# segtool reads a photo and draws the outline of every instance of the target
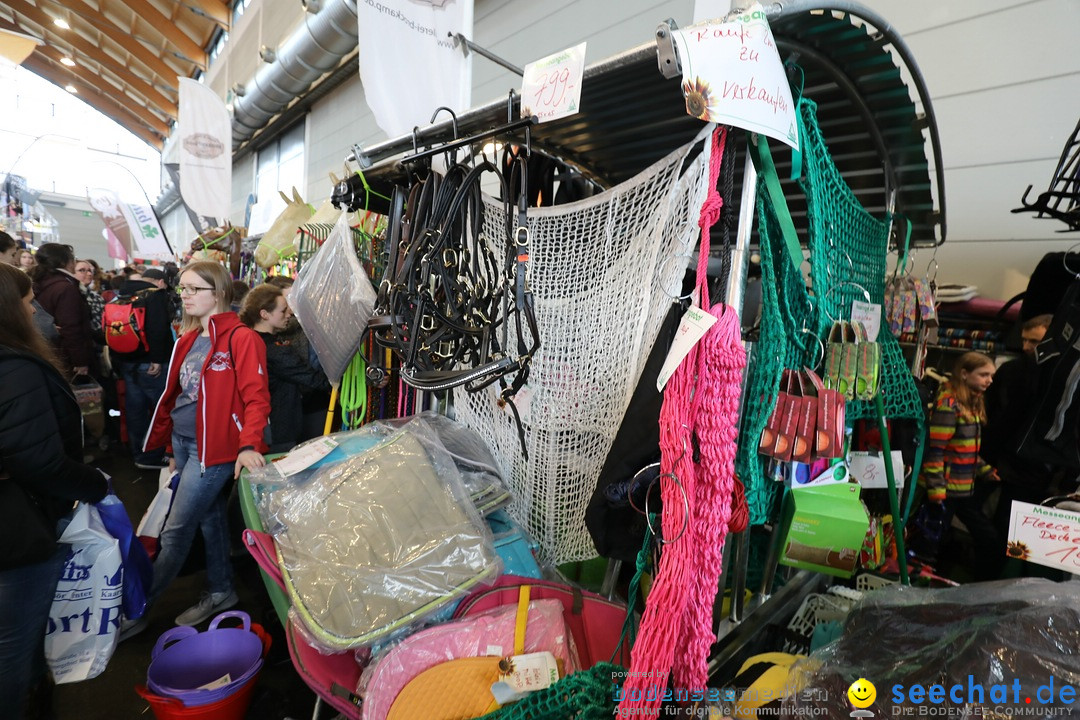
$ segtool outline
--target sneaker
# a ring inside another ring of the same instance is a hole
[[[136,619],[125,619],[121,622],[118,642],[121,643],[141,633],[149,626],[149,618],[145,614],[141,617]]]
[[[226,593],[214,593],[204,592],[199,602],[175,618],[176,625],[185,626],[195,626],[221,611],[226,610],[236,605],[239,599],[234,590]]]

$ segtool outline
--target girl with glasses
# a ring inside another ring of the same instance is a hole
[[[190,263],[180,274],[178,288],[183,307],[182,333],[173,349],[164,391],[157,405],[143,449],[146,453],[163,447],[170,456],[170,467],[181,474],[169,516],[160,535],[160,549],[154,565],[154,580],[148,599],[152,604],[179,573],[198,529],[205,543],[208,590],[199,602],[176,618],[176,624],[193,626],[239,602],[232,583],[225,487],[245,468],[252,469],[264,465],[264,432],[270,411],[265,345],[256,332],[244,326],[229,308],[232,301],[232,278],[223,266],[210,260]],[[122,640],[146,628],[146,615],[122,628]]]

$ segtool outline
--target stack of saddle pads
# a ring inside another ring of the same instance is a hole
[[[262,511],[273,519],[267,524],[277,543],[280,563],[292,605],[306,628],[318,643],[332,649],[349,649],[379,641],[443,608],[479,583],[496,575],[499,566],[489,533],[469,499],[453,460],[433,433],[421,424],[411,423],[372,442],[370,447],[335,462],[321,464],[315,471],[268,494]]]

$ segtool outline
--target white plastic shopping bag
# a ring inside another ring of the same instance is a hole
[[[45,655],[57,684],[75,682],[93,678],[103,672],[117,644],[121,617],[123,572],[119,542],[107,532],[95,507],[88,503],[81,503],[59,541],[71,545],[50,611],[45,640]]]
[[[171,508],[173,495],[179,476],[177,472],[170,473],[169,468],[162,468],[159,474],[159,486],[158,491],[143,516],[136,530],[136,535],[145,548],[151,559],[155,557],[159,548],[159,538]]]

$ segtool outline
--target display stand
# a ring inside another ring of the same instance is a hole
[[[796,61],[805,71],[805,96],[819,103],[819,123],[836,142],[829,144],[836,166],[866,211],[879,216],[902,214],[911,221],[911,246],[934,247],[945,241],[946,231],[943,166],[935,115],[925,84],[908,48],[888,22],[858,3],[793,1],[766,9],[782,58]],[[670,21],[659,26],[655,40],[588,67],[585,72],[579,114],[531,127],[531,147],[558,159],[604,189],[619,184],[691,139],[701,128],[701,122],[687,115],[679,85],[668,80],[678,75],[678,62],[670,39]],[[750,604],[744,604],[748,556],[748,531],[732,537],[725,550],[727,571],[732,573],[733,595],[729,617],[719,619],[710,675],[728,666],[761,635],[756,630],[794,611],[803,597],[824,581],[821,575],[805,572],[794,573],[779,592],[773,593],[775,557],[768,559],[760,589]],[[462,135],[477,136],[507,122],[508,103],[499,100],[470,110],[454,118],[366,148],[355,145],[349,158],[363,168],[364,183],[389,196],[392,184],[405,181],[409,172],[401,158],[428,146],[433,154]],[[731,307],[742,309],[749,256],[756,246],[754,229],[757,174],[748,157],[736,191],[741,207],[726,300]],[[783,155],[775,163],[800,237],[806,237],[807,214],[793,183],[787,179],[790,161]],[[333,201],[346,204],[359,190],[359,181],[347,180],[336,188]],[[900,516],[895,481],[887,463],[893,516]],[[509,114],[518,113],[519,100],[511,93]],[[609,572],[605,589],[612,591],[615,572]],[[931,174],[926,144],[935,166]]]

